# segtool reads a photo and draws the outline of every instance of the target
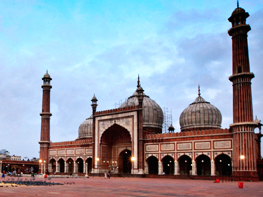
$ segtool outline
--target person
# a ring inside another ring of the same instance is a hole
[[[110,169],[108,172],[108,177],[110,180]]]
[[[32,172],[32,177],[34,177],[34,172]]]
[[[5,178],[5,169],[2,174],[2,178]]]
[[[107,174],[105,170],[105,178],[107,178]]]

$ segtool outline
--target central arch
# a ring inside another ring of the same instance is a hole
[[[110,127],[102,134],[101,138],[100,149],[101,161],[99,167],[100,168],[104,170],[110,170],[118,168],[122,168],[122,170],[119,169],[119,172],[126,173],[131,173],[131,167],[130,167],[123,163],[121,162],[128,162],[128,157],[126,157],[128,154],[125,155],[125,152],[129,152],[129,156],[133,155],[132,154],[132,152],[128,149],[131,149],[131,137],[129,131],[123,127],[117,124],[115,124]]]

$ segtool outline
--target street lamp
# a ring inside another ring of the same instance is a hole
[[[245,170],[244,163],[245,156],[244,155],[240,155],[240,159],[242,160],[242,166],[243,170]]]
[[[132,165],[132,172],[133,170],[132,174],[134,174],[134,165],[135,157],[131,157],[131,161],[133,162]]]
[[[41,159],[39,160],[40,166],[40,171],[42,175],[42,160]]]
[[[45,163],[46,161],[44,159],[44,175],[45,173]]]

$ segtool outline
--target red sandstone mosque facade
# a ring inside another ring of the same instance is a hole
[[[255,76],[250,70],[248,51],[247,36],[250,26],[246,23],[246,19],[249,15],[246,11],[238,6],[228,20],[232,23],[232,27],[228,32],[232,39],[232,51],[233,55],[232,74],[229,78],[233,85],[233,122],[228,129],[221,129],[222,116],[219,110],[201,97],[200,90],[196,99],[180,114],[180,122],[181,132],[173,133],[174,127],[169,127],[170,133],[162,133],[163,112],[158,104],[145,94],[139,80],[136,91],[119,108],[96,112],[97,102],[95,95],[92,99],[92,115],[79,126],[79,137],[75,141],[59,142],[50,142],[50,135],[50,91],[52,87],[50,84],[51,78],[47,72],[42,79],[43,97],[41,117],[40,158],[42,162],[39,166],[42,172],[69,174],[86,173],[98,173],[111,170],[111,173],[144,174],[167,174],[176,175],[209,176],[224,175],[233,176],[237,175],[249,180],[258,180],[258,174],[257,163],[261,156],[260,150],[261,124],[259,120],[253,120],[253,111],[251,89],[251,80]],[[259,128],[259,134],[254,134],[254,129]]]

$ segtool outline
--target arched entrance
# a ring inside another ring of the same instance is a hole
[[[223,154],[219,154],[221,155],[218,155],[215,159],[216,175],[225,176],[230,176],[232,175],[232,171],[231,158],[227,155]]]
[[[156,157],[152,156],[150,157],[146,160],[148,164],[148,173],[151,174],[158,174],[158,159]]]
[[[88,172],[89,174],[92,170],[92,158],[88,158],[86,161],[88,164]]]
[[[79,157],[76,161],[76,163],[78,167],[78,171],[76,172],[80,173],[83,173],[83,160],[80,158]]]
[[[128,165],[128,161],[130,163],[131,161],[129,157],[133,154],[127,149],[131,149],[131,137],[129,132],[123,127],[119,125],[115,124],[110,127],[103,133],[101,137],[100,152],[101,158],[98,159],[100,159],[100,163],[98,167],[106,171],[119,168],[119,173],[131,173],[131,164]],[[128,151],[128,154],[124,153]]]
[[[119,173],[131,174],[131,151],[127,149],[125,150],[123,150],[119,155],[118,161],[118,165]]]
[[[211,165],[210,158],[208,156],[204,155],[201,155],[196,158],[197,171],[197,175],[201,175],[210,176],[211,174]]]
[[[70,157],[67,161],[68,167],[68,173],[72,174],[73,172],[74,167],[74,163],[72,159]]]
[[[178,160],[179,164],[179,167],[180,175],[187,175],[191,174],[190,171],[192,171],[192,162],[190,157],[186,155],[182,155]]]
[[[165,156],[162,160],[163,166],[163,173],[164,171],[166,175],[173,175],[174,173],[174,159],[170,156],[169,155]]]
[[[65,164],[63,159],[61,159],[63,158],[59,159],[58,164],[59,162],[60,168],[59,166],[59,171],[60,173],[64,173]]]
[[[55,159],[51,159],[49,162],[49,165],[51,169],[48,170],[53,173],[56,172],[56,163]]]

